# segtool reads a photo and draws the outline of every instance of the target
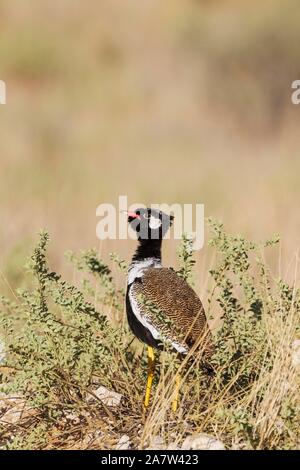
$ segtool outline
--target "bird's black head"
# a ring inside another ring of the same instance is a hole
[[[161,211],[156,209],[146,208],[139,208],[132,212],[128,212],[128,222],[133,230],[137,231],[138,239],[141,240],[161,240],[164,236],[172,224],[174,217],[173,215],[168,215]]]

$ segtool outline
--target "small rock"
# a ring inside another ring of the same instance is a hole
[[[12,424],[16,424],[20,419],[25,409],[26,403],[24,400],[16,400],[12,401],[6,400],[6,408],[4,408],[4,406],[5,400],[1,400],[0,408],[5,411],[3,415],[2,415],[0,419],[0,423]]]
[[[89,402],[95,400],[95,396],[99,399],[107,406],[115,407],[119,406],[122,398],[122,395],[113,391],[109,390],[106,388],[102,386],[101,386],[95,390],[93,390],[93,396],[92,394],[88,394],[87,402],[88,401]]]
[[[292,345],[292,364],[295,368],[299,368],[300,366],[300,339],[298,339],[294,341]]]
[[[119,440],[115,448],[115,450],[126,450],[130,449],[130,440],[129,436],[125,435],[123,435]]]
[[[181,450],[180,447],[177,446],[176,443],[172,442],[174,443],[169,443],[166,450]]]
[[[162,437],[160,436],[154,436],[150,441],[149,445],[146,450],[162,450],[166,448],[166,445]]]
[[[212,436],[205,434],[200,434],[192,436],[188,436],[184,441],[182,445],[182,450],[225,450],[225,447],[223,443],[219,440],[213,436]]]
[[[169,443],[166,450],[181,450],[178,443],[179,436],[178,435],[176,432],[172,432],[169,437],[173,439],[173,442],[169,442]]]

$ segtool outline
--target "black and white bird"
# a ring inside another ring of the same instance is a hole
[[[203,356],[206,360],[211,356],[213,349],[212,337],[207,322],[203,306],[200,300],[188,283],[171,268],[162,267],[161,253],[162,239],[172,224],[174,217],[158,210],[141,208],[128,213],[128,222],[137,233],[138,247],[132,259],[128,272],[128,281],[126,299],[126,307],[128,322],[132,331],[137,338],[148,345],[148,373],[146,393],[144,404],[146,408],[149,404],[154,370],[154,349],[162,349],[166,344],[181,355],[186,355],[191,348],[203,351]],[[176,377],[176,391],[172,406],[174,412],[177,408],[178,395],[180,379]]]

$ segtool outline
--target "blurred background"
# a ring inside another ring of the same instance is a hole
[[[18,285],[24,260],[41,227],[48,229],[52,239],[50,259],[54,269],[65,270],[64,251],[100,245],[96,235],[96,207],[103,202],[117,204],[119,195],[128,195],[128,202],[161,203],[204,203],[206,215],[222,219],[229,230],[257,240],[279,233],[282,239],[281,266],[288,272],[291,260],[299,246],[300,220],[299,206],[300,192],[300,107],[291,103],[291,83],[300,77],[300,0],[238,0],[150,0],[29,0],[25,2],[0,0],[0,78],[7,84],[7,104],[0,107],[0,270],[12,284]],[[135,242],[117,241],[100,243],[101,252],[105,258],[109,251],[116,251],[129,261]],[[165,242],[166,264],[174,262],[175,250],[171,242]],[[196,255],[205,267],[206,248]]]

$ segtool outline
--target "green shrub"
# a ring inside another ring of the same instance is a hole
[[[208,220],[213,233],[210,243],[217,256],[211,275],[207,314],[213,318],[212,325],[216,349],[212,362],[215,372],[214,377],[207,377],[194,356],[188,358],[179,366],[182,379],[180,406],[176,419],[170,419],[170,403],[173,388],[175,355],[167,351],[161,354],[158,362],[151,407],[145,417],[142,404],[146,375],[146,356],[128,329],[124,314],[124,290],[117,287],[110,268],[98,256],[96,250],[87,250],[78,255],[68,254],[81,278],[81,288],[74,286],[49,269],[46,257],[48,234],[43,232],[28,266],[35,283],[34,288],[18,290],[14,299],[1,298],[0,317],[0,332],[5,344],[6,358],[0,368],[2,392],[7,396],[18,395],[26,400],[26,411],[17,424],[1,424],[1,441],[6,448],[80,448],[85,434],[100,429],[103,435],[99,448],[111,448],[125,432],[129,434],[134,447],[144,447],[153,435],[162,435],[168,443],[175,438],[180,442],[187,433],[187,429],[212,433],[223,439],[227,446],[240,445],[244,448],[295,448],[299,439],[299,376],[292,364],[292,343],[299,333],[300,296],[298,290],[281,279],[274,279],[263,260],[263,248],[271,249],[278,239],[259,245],[246,241],[243,237],[227,234],[219,222]],[[180,274],[190,282],[194,263],[190,239],[184,237],[180,253]],[[121,403],[117,408],[108,407],[93,395],[97,383],[123,395]],[[113,253],[111,260],[124,274],[127,264]],[[92,396],[96,399],[91,403],[88,396]]]

